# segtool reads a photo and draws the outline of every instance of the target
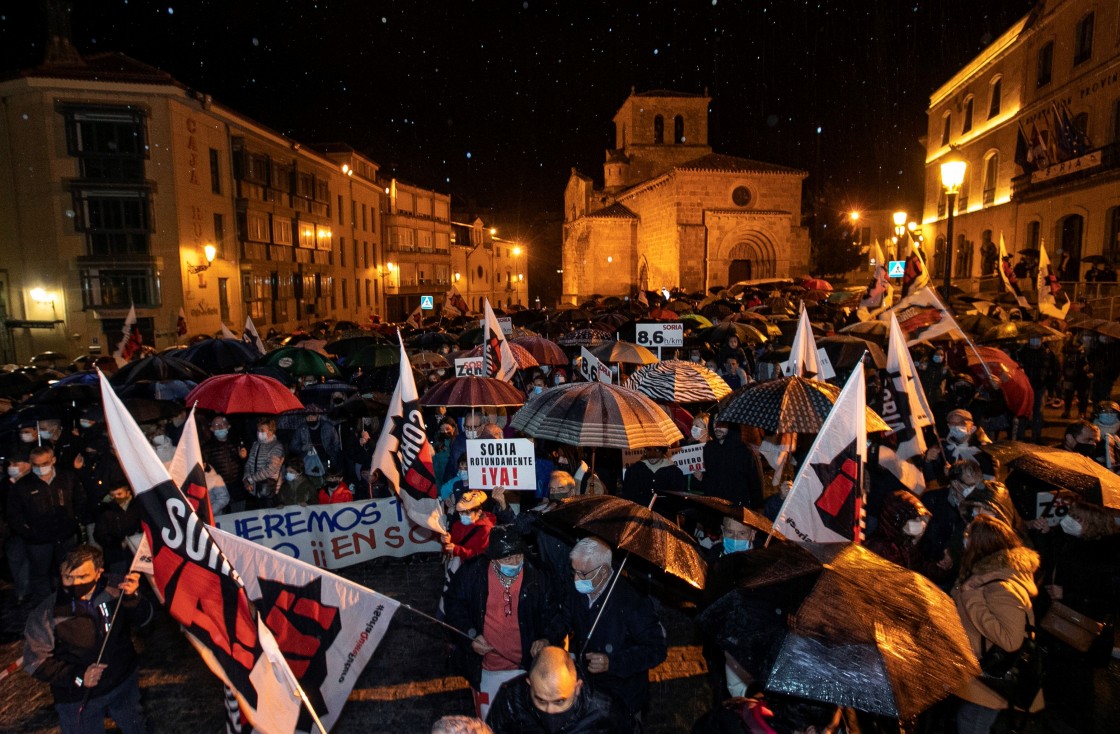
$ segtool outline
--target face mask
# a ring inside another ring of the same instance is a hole
[[[498,564],[499,573],[508,578],[515,578],[520,572],[523,566],[523,563],[519,563],[515,565]]]
[[[592,580],[588,579],[577,579],[573,582],[577,591],[582,594],[591,594],[594,590],[594,585]]]
[[[466,429],[465,434],[466,438],[471,439],[477,439],[479,436],[479,430]]]
[[[729,554],[746,551],[751,548],[751,541],[746,539],[741,539],[726,537],[722,538],[724,553]]]
[[[270,441],[271,437],[269,433],[265,431],[259,431],[257,434],[257,439],[262,443]]]
[[[935,355],[932,357],[932,361],[936,364],[941,364],[943,361],[943,357],[939,355]]]
[[[1028,339],[1028,343],[1031,348],[1039,348],[1043,345],[1040,339]]]
[[[32,433],[20,432],[20,440],[25,443],[32,443],[36,441],[37,435],[36,433]]]
[[[1100,429],[1102,434],[1110,436],[1117,435],[1118,431],[1120,431],[1120,425],[1116,424],[1105,424],[1097,423],[1098,428]]]
[[[225,441],[228,437],[229,433],[229,429],[217,429],[213,431],[214,437],[221,441]]]
[[[691,435],[694,440],[699,440],[703,437],[704,433],[704,428],[697,426],[693,426],[691,429]]]
[[[50,441],[52,438],[51,431],[41,430],[38,433],[39,439],[43,441]]]
[[[156,435],[152,440],[153,445],[157,447],[165,446],[170,444],[170,440],[167,436],[163,435]]]
[[[8,476],[14,478],[20,476],[21,472],[19,468],[15,466],[9,466],[7,470]]]
[[[94,589],[98,581],[92,581],[80,584],[74,584],[68,587],[66,587],[69,594],[76,599],[81,599]]]
[[[457,474],[458,478],[463,481],[467,481],[469,474],[468,470],[460,470]]]
[[[32,470],[36,475],[41,477],[48,476],[52,473],[53,469],[53,465],[48,466],[33,466]]]
[[[534,385],[532,389],[532,393],[535,395],[539,395],[539,394],[543,393],[543,386]]]
[[[307,420],[308,425],[312,427],[316,426],[319,421],[318,417],[309,417]]]
[[[1068,514],[1060,519],[1059,524],[1064,533],[1072,537],[1080,537],[1083,529],[1082,524],[1075,518]]]
[[[905,534],[916,539],[921,537],[925,532],[927,525],[927,520],[920,518],[907,521],[904,526],[903,530]]]
[[[551,367],[548,365],[542,365],[540,368],[543,374],[548,375],[551,371]]]
[[[471,514],[467,513],[459,513],[459,517],[461,524],[466,525],[471,525],[473,521]]]
[[[285,479],[289,482],[295,481],[297,474],[293,472],[285,472]]]
[[[84,429],[88,429],[93,427],[95,425],[93,421],[85,420],[80,420],[79,423],[80,427]]]
[[[965,485],[961,484],[961,492],[962,496],[966,498],[971,495],[971,493],[975,491],[979,485],[977,484],[969,485]]]
[[[971,431],[962,426],[950,426],[949,431],[949,438],[959,443],[963,443],[968,440],[971,434]]]
[[[557,385],[561,385],[566,383],[566,379],[563,375],[558,375],[556,379],[556,383]]]
[[[1098,417],[1098,423],[1101,425],[1115,425],[1120,423],[1120,416],[1119,414],[1111,412],[1100,413]]]
[[[1086,457],[1091,457],[1095,454],[1096,445],[1092,443],[1078,443],[1075,448],[1075,452]]]

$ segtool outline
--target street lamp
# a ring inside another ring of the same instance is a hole
[[[907,214],[905,211],[895,211],[892,216],[894,236],[893,240],[895,245],[895,257],[898,259],[907,259],[908,255],[908,251],[903,249],[902,243],[907,234],[906,226]]]
[[[191,274],[200,274],[210,268],[216,256],[217,250],[213,244],[206,244],[203,248],[203,252],[205,259],[205,264],[193,265],[188,265],[188,272]]]
[[[948,211],[947,215],[944,284],[944,297],[948,299],[951,282],[953,247],[953,233],[954,215],[956,200],[965,175],[967,164],[960,160],[946,160],[940,166],[941,182],[946,192]]]

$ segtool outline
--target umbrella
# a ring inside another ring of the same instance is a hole
[[[986,333],[991,329],[997,326],[1001,322],[988,316],[978,313],[974,313],[958,317],[957,322],[961,329],[966,332],[973,334],[982,334]]]
[[[860,546],[845,543],[814,546],[784,543],[735,555],[737,586],[699,615],[698,624],[768,690],[824,701],[894,718],[909,718],[934,705],[980,672],[953,600],[925,577],[895,565]]]
[[[109,379],[112,386],[117,387],[144,380],[156,381],[169,380],[179,380],[201,382],[210,376],[208,372],[176,356],[160,355],[153,355],[137,361],[129,363],[117,370]]]
[[[304,405],[280,382],[267,376],[245,373],[211,377],[198,385],[185,399],[187,405],[197,404],[199,408],[226,414],[235,413],[255,413],[275,415],[289,410],[302,409]]]
[[[145,423],[168,419],[183,411],[183,405],[177,402],[134,397],[132,398],[125,398],[121,401],[137,423]]]
[[[306,407],[315,406],[325,409],[330,409],[332,399],[336,394],[340,394],[346,399],[357,392],[357,388],[347,383],[335,380],[312,384],[300,390],[298,398]]]
[[[368,335],[355,336],[340,339],[327,343],[324,347],[324,351],[337,358],[344,358],[358,349],[367,346],[389,343],[380,336]]]
[[[616,363],[646,365],[655,363],[659,360],[649,349],[633,343],[621,341],[609,341],[588,349],[599,361],[610,364]]]
[[[1000,323],[987,331],[980,337],[979,341],[984,342],[1007,341],[1023,341],[1033,338],[1038,338],[1044,341],[1061,341],[1065,335],[1058,331],[1042,324],[1028,321],[1010,321]]]
[[[570,308],[562,311],[554,317],[554,320],[561,323],[570,323],[578,321],[590,321],[594,317],[591,313],[581,308]]]
[[[719,420],[756,426],[773,433],[816,433],[820,429],[842,389],[829,383],[796,376],[790,376],[753,384],[736,391],[722,401],[719,410]],[[881,417],[868,407],[866,416],[868,433],[890,430]]]
[[[454,378],[442,381],[427,390],[421,398],[420,403],[425,406],[469,408],[522,406],[525,402],[526,398],[523,392],[511,384],[495,378],[470,376]]]
[[[171,400],[182,401],[198,383],[192,381],[174,380],[165,380],[161,381],[139,381],[117,388],[118,395],[122,398],[144,398],[163,401]]]
[[[625,386],[656,400],[668,402],[687,403],[708,403],[717,401],[731,393],[731,389],[719,375],[702,365],[688,361],[676,360],[667,360],[645,366],[635,371],[625,382]]]
[[[469,349],[476,345],[482,344],[483,338],[483,329],[480,327],[474,327],[463,332],[458,338],[456,343],[462,349]]]
[[[1077,323],[1074,328],[1085,329],[1113,338],[1120,339],[1120,323],[1101,319],[1099,320],[1094,319]]]
[[[396,366],[400,363],[400,345],[376,344],[363,346],[353,351],[345,358],[344,363],[347,368],[361,367],[367,369]]]
[[[292,374],[276,366],[255,364],[244,371],[245,373],[269,377],[279,382],[286,387],[295,387],[297,380]]]
[[[1109,259],[1102,255],[1090,255],[1081,258],[1081,262],[1087,264],[1108,263]]]
[[[601,324],[605,328],[613,331],[617,329],[621,326],[633,320],[629,314],[621,312],[614,312],[610,313],[605,313],[597,316],[594,325]]]
[[[598,537],[619,550],[633,554],[698,589],[703,588],[707,569],[694,539],[672,522],[643,506],[628,500],[608,495],[572,497],[561,502],[559,506],[541,516],[551,524],[576,529]]]
[[[410,356],[409,360],[413,368],[425,371],[451,368],[451,364],[448,359],[444,355],[428,351],[422,351]]]
[[[539,366],[538,360],[526,349],[519,345],[509,341],[514,360],[518,369],[527,369]],[[470,351],[467,356],[472,357],[479,357],[483,356],[483,345],[478,345]]]
[[[575,446],[619,448],[619,449],[668,446],[682,439],[682,435],[666,412],[657,404],[642,394],[624,387],[600,382],[583,382],[561,385],[536,396],[514,415],[512,426],[530,436]]]
[[[968,366],[972,373],[978,378],[986,378],[989,374],[997,380],[1008,408],[1015,416],[1022,417],[1029,415],[1033,411],[1034,389],[1022,367],[1002,351],[994,347],[979,346],[974,349],[970,348],[965,350]]]
[[[406,343],[409,347],[430,350],[436,350],[445,345],[449,346],[457,344],[457,338],[449,333],[438,331],[429,331],[423,333],[417,334],[407,339]],[[383,339],[381,343],[385,343]]]
[[[877,343],[884,347],[887,346],[889,339],[889,324],[884,321],[876,320],[859,322],[839,329],[840,333],[856,337]]]
[[[261,356],[255,348],[239,340],[210,338],[196,343],[182,350],[175,355],[179,359],[188,362],[211,374],[222,374],[241,370],[256,361]]]
[[[668,308],[662,308],[654,307],[643,317],[648,320],[663,321],[676,321],[680,319],[680,315],[676,312]]]
[[[317,376],[330,378],[339,376],[339,369],[332,361],[315,351],[291,346],[285,346],[272,351],[262,357],[259,364],[266,366],[275,366],[295,376]]]
[[[699,495],[686,492],[673,492],[669,491],[657,493],[682,497],[710,509],[723,516],[728,517],[766,534],[772,533],[777,540],[785,540],[785,536],[773,529],[772,522],[763,515],[747,508],[736,505],[722,498]]]
[[[37,354],[30,359],[31,364],[37,366],[59,367],[67,365],[70,361],[69,357],[61,353],[50,351]]]
[[[556,343],[544,337],[535,336],[513,338],[509,340],[511,344],[516,344],[527,350],[537,361],[541,365],[567,365],[569,360],[567,356]]]
[[[687,313],[680,317],[681,322],[685,324],[686,328],[698,329],[703,328],[707,328],[712,326],[712,322],[707,318],[702,315],[695,313]]]
[[[834,367],[840,369],[847,369],[855,366],[862,358],[865,352],[869,353],[872,362],[877,369],[884,369],[886,365],[886,355],[881,346],[869,340],[849,335],[838,335],[819,339],[816,344],[824,349]]]
[[[22,405],[26,406],[35,405],[65,405],[84,406],[101,402],[100,388],[96,379],[92,382],[81,382],[75,381],[63,384],[60,380],[49,387],[41,390],[25,401]]]
[[[561,335],[556,341],[561,346],[595,346],[611,339],[612,335],[611,333],[592,328],[583,328]]]
[[[19,372],[12,372],[10,373],[0,373],[0,396],[11,398],[18,398],[34,392],[40,383],[26,374]],[[96,379],[96,373],[92,373]]]
[[[808,291],[818,290],[823,291],[830,292],[833,290],[833,286],[828,282],[819,278],[811,278],[806,280],[802,283],[802,287]]]
[[[1091,459],[1068,450],[1017,441],[1006,441],[984,446],[983,450],[990,454],[1008,469],[1017,470],[1048,484],[1073,491],[1089,502],[1111,509],[1120,509],[1120,477]]]
[[[346,400],[343,404],[330,409],[327,414],[332,421],[343,421],[365,417],[375,417],[383,418],[387,412],[390,396],[383,393],[375,393],[373,399],[357,395]]]
[[[697,333],[699,337],[710,344],[724,344],[730,336],[735,336],[742,342],[766,343],[768,336],[758,326],[740,321],[724,321],[719,324]],[[776,326],[768,322],[767,326]],[[780,329],[776,329],[780,335]]]

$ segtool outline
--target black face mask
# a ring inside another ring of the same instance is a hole
[[[74,584],[68,587],[65,587],[67,591],[74,599],[79,600],[86,596],[91,591],[95,588],[98,582],[95,579],[94,581],[78,584]]]
[[[1096,451],[1096,445],[1089,443],[1078,443],[1075,448],[1075,452],[1087,457],[1092,457]]]

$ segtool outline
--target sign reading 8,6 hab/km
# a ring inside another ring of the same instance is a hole
[[[636,324],[636,343],[646,348],[661,347],[683,347],[683,324],[675,322],[655,324]]]

